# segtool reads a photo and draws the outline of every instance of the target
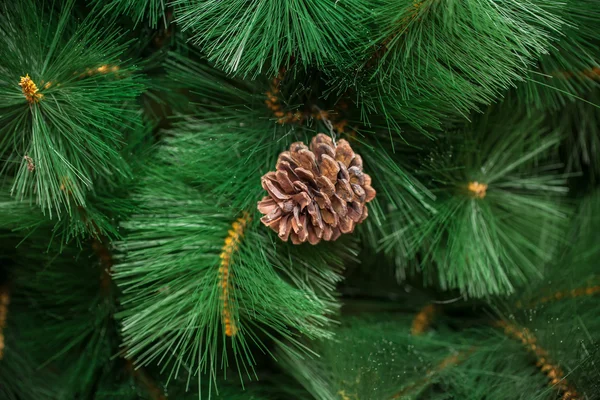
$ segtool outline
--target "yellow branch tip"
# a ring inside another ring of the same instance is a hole
[[[43,94],[38,93],[39,89],[29,76],[28,73],[25,77],[21,77],[20,80],[19,86],[21,86],[23,94],[29,103],[31,104],[39,102],[43,98]]]
[[[237,328],[233,320],[230,304],[230,291],[231,287],[230,280],[231,273],[230,268],[231,259],[234,252],[238,249],[240,241],[244,234],[244,229],[251,219],[248,213],[244,212],[242,216],[232,223],[232,228],[228,231],[228,235],[225,239],[220,256],[219,279],[219,287],[221,288],[222,318],[225,334],[230,337],[234,336],[237,332]]]
[[[475,181],[476,182],[470,182],[468,185],[468,190],[472,192],[474,196],[481,199],[485,198],[488,185],[486,184]]]

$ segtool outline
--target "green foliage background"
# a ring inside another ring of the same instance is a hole
[[[600,223],[600,2],[593,0],[17,0],[0,6],[0,399],[315,399],[319,400],[464,399],[600,399],[599,241]],[[294,142],[308,143],[318,132],[347,140],[362,159],[378,195],[369,205],[369,218],[350,235],[314,246],[285,243],[261,223],[256,204],[265,194],[259,180]],[[28,101],[19,83],[28,76],[38,89],[38,101]],[[480,196],[468,188],[473,183],[486,185]]]

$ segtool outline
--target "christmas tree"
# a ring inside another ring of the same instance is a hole
[[[600,186],[600,1],[592,0],[73,0],[58,1],[18,0],[0,5],[0,158],[0,398],[9,400],[124,399],[386,400],[399,399],[600,399]]]

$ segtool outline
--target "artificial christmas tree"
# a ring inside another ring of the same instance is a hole
[[[0,399],[321,399],[600,399],[600,347],[599,217],[600,3],[594,0],[221,0],[70,0],[63,2],[20,0],[0,5],[0,155]]]

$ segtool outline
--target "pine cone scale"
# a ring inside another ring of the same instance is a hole
[[[357,166],[353,166],[348,169],[348,170],[350,177],[350,183],[352,184],[356,184],[362,186],[365,184],[365,175]]]
[[[327,209],[322,209],[321,212],[323,220],[327,225],[337,225],[337,222],[335,216],[338,214],[334,214],[332,213]]]
[[[294,202],[295,200],[298,204],[299,208],[301,211],[305,209],[307,207],[311,200],[309,195],[305,192],[301,192],[294,196],[293,195]]]
[[[354,228],[354,224],[353,223],[348,217],[343,217],[345,218],[340,218],[339,223],[339,228],[342,233],[347,234],[345,233],[350,233],[352,232]]]
[[[365,207],[364,206],[361,218],[359,222],[360,223],[362,223],[368,216],[368,209],[369,208]]]
[[[375,190],[370,186],[371,178],[363,172],[362,158],[353,151],[349,143],[342,139],[336,145],[328,135],[319,134],[311,140],[310,148],[300,142],[291,143],[289,150],[279,154],[275,172],[269,172],[262,177],[262,186],[269,194],[258,203],[258,210],[264,215],[261,219],[262,223],[277,232],[279,237],[285,241],[291,239],[292,243],[299,244],[307,241],[312,244],[316,244],[322,240],[329,241],[335,240],[345,233],[351,233],[357,224],[363,221],[368,215],[366,204],[375,197]]]
[[[351,203],[350,207],[348,207],[348,212],[347,216],[355,223],[359,223],[360,220],[363,212],[363,207],[361,203],[355,201]]]
[[[289,174],[289,178],[294,177],[298,178],[295,173],[291,163],[287,161],[278,161],[277,168],[277,170]]]
[[[330,197],[334,195],[336,189],[333,183],[327,177],[323,176],[319,177],[318,177],[316,181],[319,189],[321,193],[327,197]]]
[[[286,172],[278,170],[275,174],[276,176],[276,180],[279,184],[283,190],[283,191],[287,193],[291,193],[295,191],[293,185],[293,183]]]
[[[339,161],[338,162],[339,170],[339,174],[338,179],[349,180],[350,178],[350,176],[347,168],[346,165]]]
[[[315,195],[314,199],[318,205],[320,209],[330,209],[332,206],[331,201],[327,195],[323,195],[322,193],[319,193]]]
[[[293,184],[294,188],[297,192],[301,192],[306,193],[310,195],[311,192],[306,184],[300,181],[294,181]]]
[[[369,202],[373,200],[375,198],[376,194],[376,192],[372,187],[365,184],[363,187],[365,191],[365,202]],[[369,181],[370,183],[370,179],[369,177]]]
[[[285,194],[282,188],[278,187],[279,183],[276,181],[272,181],[268,178],[263,181],[263,188],[269,193],[271,197],[277,200],[281,201],[290,199],[290,195]]]
[[[336,155],[335,159],[340,162],[344,164],[347,168],[350,164],[355,157],[354,153],[348,142],[344,140],[341,140],[336,148]]]
[[[347,203],[342,200],[339,196],[335,195],[334,195],[331,200],[332,200],[332,206],[335,213],[340,217],[344,217],[347,213]]]
[[[338,180],[338,182],[336,186],[336,192],[339,197],[344,201],[348,202],[352,201],[353,197],[354,197],[354,193],[348,181],[344,179],[340,179],[342,180]]]
[[[299,167],[294,170],[296,174],[297,177],[304,182],[313,183],[313,187],[314,185],[314,181],[315,177],[312,172],[304,168]]]
[[[358,198],[360,201],[364,201],[366,196],[365,190],[359,185],[355,184],[351,184],[352,189],[354,193]]]
[[[309,204],[307,208],[308,212],[311,217],[312,224],[318,226],[322,229],[323,227],[323,221],[322,221],[320,209],[316,206],[314,202],[313,202]]]
[[[331,182],[336,180],[339,172],[340,168],[338,164],[332,157],[327,154],[323,154],[321,158],[320,171],[323,177],[327,178]]]

